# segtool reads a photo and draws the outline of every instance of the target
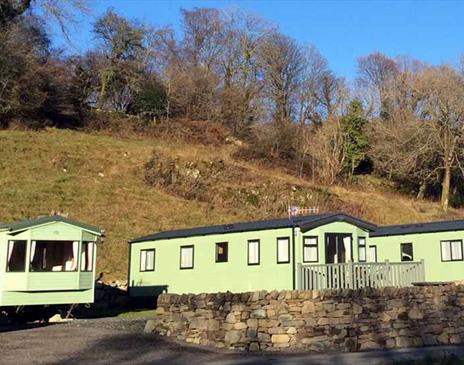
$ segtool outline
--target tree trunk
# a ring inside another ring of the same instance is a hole
[[[445,162],[445,168],[444,175],[442,183],[441,202],[440,209],[444,212],[448,211],[449,199],[450,182],[451,176],[451,166],[449,162],[451,162],[448,160],[446,161]]]

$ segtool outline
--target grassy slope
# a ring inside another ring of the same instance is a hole
[[[119,139],[115,137],[52,129],[40,132],[0,131],[0,221],[8,221],[50,213],[54,210],[69,213],[70,217],[105,228],[107,237],[98,257],[99,269],[105,272],[107,278],[124,278],[127,270],[127,239],[164,229],[237,221],[254,218],[238,208],[231,208],[184,200],[147,186],[143,181],[143,165],[149,158],[155,146],[167,155],[180,155],[193,160],[216,156],[234,164],[239,164],[231,159],[232,146],[212,147],[189,145],[179,142],[143,139]],[[373,178],[370,183],[354,188],[334,187],[330,189],[346,202],[363,202],[364,217],[378,223],[395,223],[427,220],[445,217],[439,216],[436,203],[424,202],[420,203],[378,186]],[[242,162],[240,164],[249,168],[250,179],[257,180],[264,174],[278,181],[311,185],[306,182],[287,175],[276,169],[265,168]],[[464,216],[464,211],[452,210],[446,217]]]

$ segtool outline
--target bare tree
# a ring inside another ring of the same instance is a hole
[[[441,183],[442,187],[441,198],[441,208],[444,212],[448,209],[450,188],[452,172],[453,168],[461,166],[460,161],[462,157],[461,148],[464,141],[464,81],[457,71],[448,66],[440,66],[425,69],[418,83],[417,91],[421,97],[420,112],[420,116],[424,124],[428,125],[430,129],[437,141],[439,147],[438,152],[441,158],[440,167],[443,175]]]
[[[398,67],[395,61],[392,59],[379,52],[375,52],[367,56],[358,58],[358,72],[357,83],[362,89],[364,94],[371,99],[368,101],[369,111],[376,112],[382,116],[386,116],[389,111],[388,101],[385,88],[388,81],[396,76],[398,72]]]
[[[293,116],[296,97],[301,81],[304,65],[304,61],[303,54],[299,45],[293,39],[278,32],[273,32],[264,39],[260,46],[259,53],[259,62],[263,69],[267,95],[272,102],[273,110],[273,119],[276,124],[282,126],[290,122]]]

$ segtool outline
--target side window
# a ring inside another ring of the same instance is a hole
[[[358,261],[361,262],[366,262],[366,238],[364,237],[358,237]]]
[[[141,272],[150,271],[154,271],[155,269],[155,249],[148,249],[146,250],[141,250],[140,253],[140,270]]]
[[[289,263],[290,261],[290,238],[288,237],[280,237],[282,238],[277,238],[277,263]]]
[[[194,248],[193,244],[188,246],[181,246],[180,249],[180,269],[193,269],[194,265]]]
[[[370,246],[369,247],[368,256],[369,262],[377,262],[377,247],[376,245],[372,245]]]
[[[260,263],[260,241],[258,240],[249,240],[248,243],[248,265],[259,265]]]
[[[227,262],[228,262],[228,242],[219,242],[221,243],[216,243],[216,248],[215,259],[216,263]]]
[[[316,236],[305,236],[307,237],[303,237],[303,262],[307,263],[314,262],[318,262],[318,237]]]
[[[8,243],[7,260],[7,264],[6,271],[11,272],[24,272],[26,267],[26,249],[27,241],[22,240],[20,241],[9,241]]]
[[[93,267],[93,256],[94,242],[82,242],[81,253],[81,271],[92,271]]]
[[[413,261],[413,247],[412,243],[408,242],[410,243],[401,243],[400,248],[401,257],[401,261]]]
[[[441,246],[441,260],[445,262],[448,261],[462,261],[463,259],[463,254],[462,241],[460,240],[452,240],[448,241],[442,241],[440,242]]]

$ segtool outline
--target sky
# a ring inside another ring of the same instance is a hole
[[[302,44],[313,44],[327,58],[332,69],[339,75],[352,79],[356,73],[356,58],[378,50],[390,56],[407,55],[431,64],[448,63],[456,64],[464,50],[464,1],[403,1],[397,0],[379,1],[309,1],[221,0],[200,1],[132,0],[88,0],[93,12],[80,18],[78,27],[71,32],[71,39],[77,53],[84,52],[93,45],[94,39],[91,33],[92,23],[109,7],[125,17],[136,19],[156,25],[172,25],[177,31],[181,30],[179,9],[184,8],[204,7],[223,8],[238,7],[250,11],[275,24],[284,33],[294,38]],[[68,47],[64,42],[59,32],[54,32],[54,45]]]

